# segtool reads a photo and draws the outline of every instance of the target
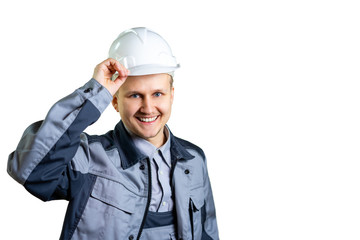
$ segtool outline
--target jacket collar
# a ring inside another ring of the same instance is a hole
[[[126,169],[147,158],[147,156],[140,151],[135,145],[130,135],[127,131],[122,121],[120,121],[116,126],[114,132],[114,136],[115,144],[118,150],[121,162],[123,169]],[[194,158],[179,142],[169,129],[170,139],[170,148],[172,164],[177,160],[189,160]]]

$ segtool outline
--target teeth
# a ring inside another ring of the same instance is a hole
[[[156,117],[150,118],[140,118],[139,117],[140,121],[145,122],[151,122],[156,120],[157,119],[157,115]]]

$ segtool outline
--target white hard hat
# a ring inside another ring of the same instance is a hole
[[[160,35],[149,29],[144,27],[139,27],[137,28],[132,28],[121,33],[112,44],[109,51],[109,57],[117,60],[128,69],[130,70],[130,76],[146,75],[160,73],[173,73],[176,69],[180,67],[172,53],[170,46],[168,44]]]

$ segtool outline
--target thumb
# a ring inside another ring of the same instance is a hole
[[[117,73],[118,77],[117,75],[114,81],[113,80],[114,85],[118,87],[119,89],[120,87],[126,80],[128,76],[128,74],[131,72],[128,70],[126,70],[126,73],[122,75],[118,75]]]
[[[114,81],[120,80],[121,81],[125,81],[130,73],[130,70],[126,69],[124,69],[123,72],[123,74],[119,74],[118,72],[116,79]]]

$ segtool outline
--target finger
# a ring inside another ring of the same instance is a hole
[[[127,68],[126,67],[122,65],[123,72],[123,76],[126,77],[127,77],[129,73]]]
[[[111,68],[114,70],[119,72],[120,73],[122,68],[122,64],[120,64],[117,60],[110,58],[109,59],[109,63],[111,64]]]
[[[113,59],[108,59],[105,64],[106,68],[110,71],[109,72],[113,73],[117,71],[118,71],[117,61],[116,61]]]
[[[114,81],[113,83],[117,86],[117,89],[121,87],[122,84],[126,81],[127,77],[117,77]]]
[[[121,71],[119,72],[119,76],[123,78],[123,77],[126,78],[127,77],[129,73],[128,69],[126,69],[126,67],[120,64],[121,66]]]
[[[116,61],[114,62],[113,63],[114,68],[118,73],[118,77],[123,78],[121,79],[126,79],[129,73],[128,69],[123,65],[121,64],[117,61]]]
[[[125,81],[130,73],[130,71],[123,66],[122,69],[122,73],[118,75],[118,77],[121,81]]]
[[[123,68],[121,64],[118,66],[117,72],[118,70],[118,75],[121,76],[123,76]]]

